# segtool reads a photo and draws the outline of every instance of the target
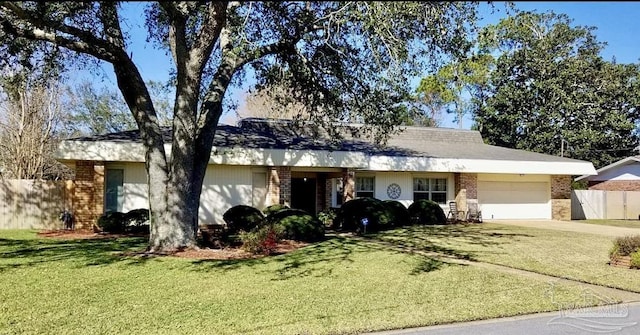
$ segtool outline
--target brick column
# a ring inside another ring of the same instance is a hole
[[[355,172],[350,169],[343,169],[343,204],[346,202],[355,198]]]
[[[278,174],[280,183],[279,184],[279,203],[291,207],[291,168],[286,166],[282,166],[278,168]]]
[[[571,183],[572,181],[571,176],[561,175],[551,175],[551,190],[552,212],[552,219],[556,220],[569,221],[571,220]]]
[[[454,177],[455,199],[458,209],[466,213],[468,210],[467,199],[477,199],[477,174],[460,173],[456,173]]]
[[[103,214],[104,206],[104,162],[82,161],[76,161],[76,178],[74,183],[72,201],[76,229],[86,230],[92,229],[99,216]]]
[[[324,185],[325,191],[325,207],[323,208],[327,209],[331,208],[332,204],[332,198],[333,190],[332,179],[330,178],[326,178],[325,181]]]
[[[325,186],[327,178],[325,173],[317,173],[316,178],[316,212],[321,212],[326,208],[326,188]],[[318,213],[311,213],[316,214]]]
[[[93,167],[94,171],[93,179],[94,185],[94,209],[95,221],[104,213],[104,204],[105,182],[105,169],[104,162],[95,162]]]

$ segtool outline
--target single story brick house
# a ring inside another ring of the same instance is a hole
[[[405,127],[404,131],[391,137],[386,147],[379,147],[368,141],[351,138],[335,141],[303,127],[294,127],[291,121],[249,118],[239,121],[237,126],[219,125],[203,186],[199,216],[201,224],[222,223],[222,215],[231,206],[242,204],[263,208],[272,204],[284,204],[316,213],[326,208],[339,206],[345,201],[360,197],[397,200],[408,206],[416,199],[430,199],[439,203],[447,211],[449,201],[457,201],[459,210],[466,210],[467,199],[477,199],[485,219],[552,219],[570,220],[572,176],[596,174],[593,165],[589,162],[484,144],[479,131],[439,128]],[[73,193],[73,209],[78,227],[89,227],[105,211],[127,211],[138,208],[148,208],[147,179],[144,163],[144,149],[136,130],[65,140],[58,147],[57,158],[75,170],[76,176]],[[167,149],[170,145],[171,132],[167,128],[165,136]]]
[[[586,180],[588,184],[588,188],[592,190],[617,191],[640,191],[640,155],[624,158],[597,170],[597,175],[592,175],[586,174],[576,178],[576,181]]]

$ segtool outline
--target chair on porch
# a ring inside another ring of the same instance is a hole
[[[469,222],[482,223],[482,213],[480,209],[480,207],[477,200],[475,199],[468,199],[467,202],[467,206],[468,208],[466,220]]]
[[[450,201],[449,204],[449,210],[447,214],[447,221],[451,223],[455,223],[463,220],[465,215],[464,211],[458,210],[456,201]]]

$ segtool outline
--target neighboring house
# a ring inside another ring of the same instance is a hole
[[[228,208],[239,204],[252,205],[259,208],[279,203],[307,210],[314,213],[357,197],[372,197],[397,200],[408,206],[416,199],[430,199],[441,204],[446,211],[448,201],[457,201],[459,209],[466,210],[467,199],[478,199],[485,219],[570,219],[572,175],[595,174],[594,166],[589,162],[530,152],[486,145],[477,131],[436,128],[407,127],[402,133],[392,136],[384,149],[366,141],[350,138],[335,143],[309,129],[296,128],[286,120],[244,119],[237,126],[219,125],[202,191],[200,213],[200,223],[222,223],[222,215]],[[144,149],[137,130],[104,135],[66,140],[60,143],[57,158],[76,170],[74,209],[78,226],[88,227],[105,211],[126,211],[147,206],[147,178],[144,163]],[[168,150],[171,136],[168,129],[165,135]]]
[[[640,155],[628,157],[596,170],[597,175],[587,174],[581,176],[575,179],[577,181],[586,180],[588,184],[588,189],[593,190],[620,191],[640,191]]]

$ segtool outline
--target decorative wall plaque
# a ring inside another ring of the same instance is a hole
[[[389,185],[387,189],[387,194],[390,199],[397,199],[400,197],[401,193],[401,188],[398,184],[394,183],[393,183]]]

